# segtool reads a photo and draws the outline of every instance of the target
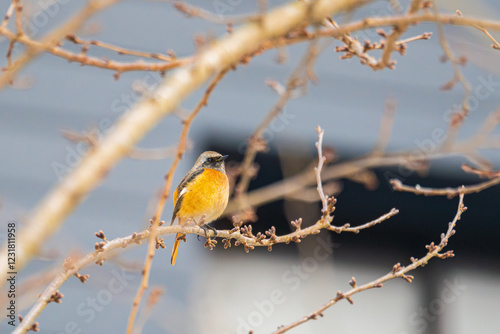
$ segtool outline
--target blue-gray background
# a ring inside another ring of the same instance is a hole
[[[259,333],[266,333],[313,310],[335,295],[337,290],[347,290],[351,275],[363,283],[384,274],[397,261],[407,261],[410,254],[396,254],[389,262],[363,261],[337,261],[337,257],[321,260],[304,255],[284,256],[286,249],[279,254],[231,252],[208,252],[193,237],[182,248],[175,268],[169,266],[171,238],[167,238],[167,251],[158,251],[153,263],[150,286],[164,286],[164,294],[144,328],[143,333],[241,333],[249,323]],[[427,31],[435,32],[431,40],[409,43],[406,57],[395,55],[397,69],[374,72],[354,59],[341,61],[331,47],[320,56],[316,65],[319,83],[310,87],[307,96],[290,102],[286,108],[287,122],[277,123],[269,138],[275,152],[289,152],[293,146],[312,153],[316,137],[315,128],[319,123],[325,130],[325,144],[334,147],[341,157],[367,154],[376,140],[385,102],[389,98],[397,99],[398,109],[389,150],[410,149],[428,141],[436,129],[447,130],[446,113],[461,101],[462,90],[459,84],[454,90],[443,92],[438,88],[453,76],[451,65],[438,60],[443,53],[439,44],[434,24],[421,24],[404,35],[409,37]],[[110,71],[73,64],[52,55],[42,55],[23,70],[16,80],[17,89],[7,88],[0,93],[0,168],[1,222],[16,221],[21,228],[25,216],[59,180],[55,165],[71,167],[78,159],[80,147],[62,137],[60,129],[84,131],[98,128],[105,135],[107,128],[102,125],[114,121],[136,100],[132,86],[140,82],[151,85],[161,77],[155,73],[124,73],[117,82]],[[389,283],[384,289],[356,296],[354,306],[342,303],[326,313],[326,318],[298,328],[295,333],[330,332],[334,328],[345,333],[420,333],[426,330],[444,333],[499,332],[500,275],[493,272],[454,267],[453,271],[442,272],[434,286],[438,291],[455,291],[450,303],[418,298],[427,286],[417,279],[413,286],[400,282]],[[93,251],[94,233],[103,228],[108,238],[128,235],[146,227],[171,159],[152,161],[124,159],[75,211],[57,234],[46,243],[42,254],[20,276],[19,286],[41,284],[17,300],[22,315],[46,285],[46,281],[23,283],[33,273],[55,267],[71,252],[76,255]],[[227,75],[193,124],[190,134],[192,147],[181,163],[174,178],[177,183],[208,144],[222,141],[236,151],[277,101],[277,95],[264,84],[268,78],[284,82],[305,51],[303,45],[287,48],[288,60],[283,64],[276,64],[277,51],[270,51]],[[92,276],[85,285],[72,278],[60,289],[65,296],[62,304],[50,304],[38,319],[43,333],[67,333],[124,332],[133,297],[139,284],[145,249],[144,245],[106,262],[103,268],[92,266],[81,271]],[[197,19],[188,19],[165,2],[124,1],[92,18],[78,35],[133,49],[155,52],[174,50],[180,58],[196,52],[192,37],[198,34],[222,35],[226,28]],[[492,43],[480,32],[454,27],[446,27],[448,40],[455,51],[469,57],[464,72],[474,89],[486,81],[500,82],[500,53],[488,47]],[[83,1],[41,1],[22,1],[38,36],[57,26],[83,5]],[[140,148],[153,148],[174,145],[179,137],[181,126],[178,116],[168,116],[139,143]],[[474,134],[485,118],[500,105],[497,84],[486,98],[477,98],[459,137],[464,138]],[[442,9],[452,13],[458,8],[466,15],[497,19],[500,13],[500,3],[493,1],[450,1],[438,1]],[[255,1],[221,1],[228,5],[226,15],[255,11]],[[379,1],[355,15],[388,15],[389,2]],[[438,164],[435,173],[446,171],[446,176],[459,171],[459,161],[450,160]],[[130,59],[93,46],[88,54],[126,60]],[[386,205],[366,214],[373,219],[393,207],[392,198],[386,198]],[[195,106],[201,94],[201,90],[183,102],[182,107],[188,110]],[[485,151],[486,157],[500,167],[498,151]],[[438,305],[443,306],[426,318],[420,310]],[[305,276],[294,273],[297,265],[311,270]],[[6,53],[9,42],[1,40],[0,54]],[[214,12],[216,2],[206,2],[204,7]],[[4,319],[0,326],[2,333],[10,330]],[[168,218],[173,206],[169,203],[163,215]],[[120,289],[113,289],[117,276],[121,277]],[[8,1],[0,3],[0,12],[6,12]],[[441,227],[443,232],[448,221],[436,221]],[[47,10],[41,9],[40,4],[50,4]],[[485,224],[477,219],[469,224]],[[483,259],[481,253],[471,261]],[[79,50],[66,42],[68,48]]]

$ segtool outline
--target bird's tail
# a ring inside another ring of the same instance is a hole
[[[178,250],[180,243],[180,242],[183,238],[181,237],[185,236],[181,233],[177,233],[172,251],[171,260],[171,264],[172,266],[175,264],[177,256]]]

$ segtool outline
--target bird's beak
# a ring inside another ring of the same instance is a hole
[[[228,155],[224,155],[220,157],[220,161],[224,161],[227,157],[228,159]]]

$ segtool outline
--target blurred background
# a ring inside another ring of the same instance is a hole
[[[458,156],[432,161],[428,174],[402,173],[399,166],[375,169],[379,185],[373,190],[351,180],[340,180],[333,185],[340,189],[334,225],[359,225],[378,217],[394,207],[401,211],[396,217],[356,235],[323,233],[306,238],[298,245],[277,245],[272,252],[260,248],[246,254],[240,246],[224,250],[221,243],[211,253],[192,235],[181,246],[175,268],[169,265],[172,237],[166,237],[166,249],[155,252],[148,293],[157,286],[164,292],[143,328],[143,333],[249,333],[268,333],[307,314],[335,297],[337,290],[346,291],[352,275],[362,284],[388,273],[395,263],[409,264],[409,258],[426,255],[425,245],[439,240],[457,210],[458,198],[425,197],[391,191],[388,178],[398,177],[406,184],[439,187],[478,183],[479,179],[463,173],[459,166],[467,160]],[[397,100],[397,111],[388,151],[425,150],[431,142],[433,131],[448,128],[447,113],[461,103],[463,88],[459,85],[449,92],[438,89],[453,77],[452,65],[439,61],[443,54],[434,24],[425,23],[409,29],[403,38],[433,31],[431,40],[410,42],[405,57],[395,54],[396,69],[375,72],[357,60],[339,60],[333,44],[317,60],[318,85],[311,85],[307,95],[290,101],[265,134],[271,150],[256,157],[261,170],[249,190],[262,187],[309,168],[316,157],[317,124],[325,129],[324,146],[335,150],[340,162],[371,153],[378,134],[387,99]],[[63,137],[60,130],[106,135],[110,125],[141,97],[133,87],[152,86],[162,78],[158,73],[128,72],[115,81],[112,71],[81,66],[45,53],[24,69],[13,86],[0,92],[0,222],[16,221],[20,228],[38,201],[77,164],[86,148]],[[300,326],[292,333],[323,333],[335,331],[345,333],[496,333],[500,330],[499,199],[499,186],[465,197],[468,208],[448,246],[457,256],[443,261],[436,259],[412,273],[416,278],[411,285],[402,280],[389,281],[383,288],[354,295],[354,306],[344,301],[325,312],[325,318]],[[109,240],[146,229],[171,160],[144,160],[124,159],[75,211],[39,255],[18,275],[18,309],[25,315],[39,293],[43,291],[65,257],[94,251],[95,232],[102,229]],[[268,78],[284,83],[306,50],[307,44],[287,48],[285,63],[277,63],[278,51],[269,51],[227,75],[195,120],[189,134],[191,145],[175,174],[174,185],[180,181],[202,151],[213,150],[230,155],[228,165],[242,160],[247,139],[276,102],[279,96],[264,83]],[[50,304],[38,319],[42,333],[124,333],[134,295],[140,282],[146,246],[131,248],[104,263],[103,268],[93,264],[79,273],[91,275],[85,285],[73,277],[62,286],[63,304]],[[172,50],[180,57],[195,53],[194,35],[221,36],[226,27],[194,18],[187,18],[165,1],[123,1],[93,17],[77,35],[151,53]],[[445,27],[446,36],[455,53],[468,58],[464,73],[474,89],[492,81],[488,96],[471,100],[471,112],[459,134],[459,139],[473,137],[489,114],[500,107],[500,54],[483,34],[470,28]],[[320,218],[320,204],[287,198],[258,208],[254,231],[264,231],[275,225],[280,234],[290,231],[289,221],[302,217],[306,227]],[[84,5],[84,1],[28,0],[22,2],[31,19],[34,37],[39,37],[57,26]],[[158,148],[176,145],[182,128],[179,115],[168,116],[140,142],[139,148]],[[452,13],[459,8],[464,15],[492,19],[500,18],[500,2],[493,0],[469,1],[438,1],[441,11]],[[221,1],[228,6],[220,7],[219,1],[203,2],[202,8],[224,15],[254,13],[257,1]],[[338,17],[338,22],[368,16],[387,16],[394,13],[389,1],[377,1],[350,16]],[[88,54],[126,61],[133,58],[93,47]],[[499,150],[483,150],[481,154],[500,170]],[[205,91],[201,89],[183,102],[182,109],[191,110]],[[11,331],[2,311],[0,333]],[[162,218],[168,220],[174,207],[169,201]],[[0,54],[5,55],[10,42],[0,40]],[[149,316],[143,306],[137,320],[139,324]],[[213,225],[218,228],[230,226],[226,217]],[[0,12],[7,12],[9,1],[0,3]],[[366,33],[373,41],[380,39],[372,32]],[[68,42],[64,46],[76,51],[80,49]],[[270,8],[286,2],[271,1]],[[6,57],[0,59],[1,67],[6,65]],[[401,0],[403,10],[409,4]],[[0,234],[5,239],[6,226]]]

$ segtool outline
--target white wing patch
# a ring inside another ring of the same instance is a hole
[[[187,192],[187,187],[184,187],[178,196],[178,199],[182,197],[181,196]]]

